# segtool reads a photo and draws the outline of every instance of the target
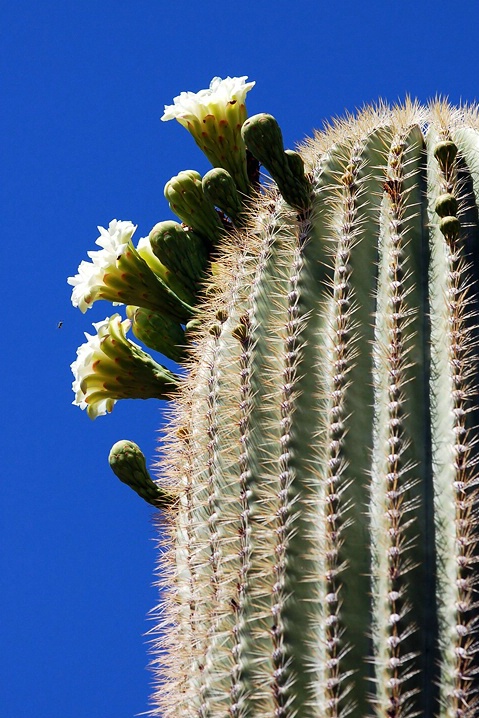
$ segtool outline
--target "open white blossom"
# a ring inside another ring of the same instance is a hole
[[[176,385],[176,377],[168,370],[157,362],[137,344],[125,336],[132,324],[129,319],[122,320],[118,313],[101,321],[93,324],[96,334],[84,333],[87,341],[78,348],[76,360],[70,365],[75,379],[71,385],[75,395],[73,404],[87,410],[89,417],[93,419],[110,412],[118,399],[129,398],[143,399],[154,398],[166,398]]]
[[[77,349],[77,359],[70,365],[74,376],[72,387],[75,397],[73,404],[79,406],[82,410],[86,410],[91,419],[111,412],[116,400],[100,386],[96,386],[93,392],[92,381],[97,375],[95,371],[104,356],[101,346],[102,339],[109,334],[111,320],[119,324],[124,335],[131,325],[130,319],[123,322],[118,314],[113,317],[92,324],[97,333],[93,335],[85,332],[86,342]],[[94,384],[99,383],[94,380]]]
[[[176,119],[184,126],[190,130],[189,123],[202,122],[207,115],[214,115],[220,118],[226,117],[226,108],[236,104],[244,106],[246,94],[255,85],[254,81],[246,83],[247,76],[240,77],[228,77],[224,79],[217,77],[213,78],[208,89],[201,90],[197,93],[189,92],[181,92],[179,96],[175,97],[173,105],[166,106],[161,120],[165,121]]]
[[[77,275],[68,278],[67,282],[73,286],[72,297],[72,304],[84,313],[91,307],[95,300],[100,298],[115,299],[110,296],[105,296],[105,277],[108,273],[117,272],[117,261],[129,246],[131,238],[137,227],[129,221],[119,221],[115,219],[110,222],[108,228],[98,227],[100,234],[95,243],[103,249],[87,252],[91,262],[83,261],[79,266]],[[117,305],[121,302],[113,302]]]
[[[197,93],[185,92],[174,98],[174,104],[167,106],[161,119],[165,121],[175,119],[188,129],[199,146],[213,165],[227,170],[233,178],[238,189],[246,195],[249,191],[249,182],[246,165],[246,149],[241,134],[241,128],[247,117],[245,102],[247,92],[254,86],[255,82],[246,82],[247,76],[240,77],[213,78],[208,89],[201,90]]]

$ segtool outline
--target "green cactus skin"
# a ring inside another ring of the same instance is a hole
[[[301,152],[311,184],[311,206],[294,209],[273,188],[251,204],[246,228],[225,238],[206,303],[201,309],[189,375],[181,389],[167,443],[165,473],[179,494],[177,513],[170,527],[169,565],[158,630],[169,627],[158,640],[156,714],[178,718],[410,718],[474,718],[479,712],[477,567],[478,541],[477,509],[478,413],[477,397],[479,236],[479,113],[475,108],[455,110],[440,101],[425,109],[409,102],[391,110],[383,106],[365,110],[355,119],[340,122],[304,145]]]

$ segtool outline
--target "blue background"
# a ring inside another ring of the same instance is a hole
[[[247,75],[258,83],[247,99],[250,114],[266,110],[277,117],[290,148],[326,119],[380,98],[393,102],[409,94],[424,101],[441,93],[454,102],[475,100],[479,92],[479,7],[476,1],[320,1],[166,2],[159,0],[28,2],[3,3],[1,26],[1,189],[3,347],[1,352],[2,434],[0,532],[0,711],[7,718],[128,718],[148,710],[151,677],[146,670],[148,614],[158,599],[153,583],[156,532],[151,509],[111,475],[106,459],[111,445],[121,437],[138,441],[151,462],[165,414],[161,402],[124,401],[116,405],[112,415],[93,421],[72,405],[70,362],[90,325],[112,313],[110,305],[100,301],[86,316],[71,307],[67,278],[95,245],[98,224],[106,226],[112,218],[130,220],[139,225],[135,238],[146,235],[155,222],[171,217],[162,193],[165,181],[182,169],[208,170],[207,162],[178,122],[160,123],[163,106],[181,91],[206,88],[214,75]]]

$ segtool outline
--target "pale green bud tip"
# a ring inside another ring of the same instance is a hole
[[[118,478],[125,483],[131,483],[131,477],[134,472],[140,472],[145,476],[150,477],[146,468],[145,457],[137,444],[128,440],[120,440],[115,443],[111,449],[108,459],[111,467]]]
[[[152,246],[159,237],[174,240],[178,233],[184,232],[184,228],[179,223],[172,220],[167,220],[156,223],[150,232],[149,237]]]
[[[297,175],[299,177],[304,175],[304,162],[301,156],[296,152],[292,150],[285,150],[285,154],[290,168],[293,174]]]
[[[129,486],[142,498],[149,503],[155,506],[164,506],[173,502],[174,497],[170,495],[159,487],[151,478],[146,466],[146,460],[140,448],[134,442],[126,440],[122,440],[115,443],[112,448],[108,458],[110,466],[115,474],[121,481]]]
[[[154,254],[165,266],[174,271],[178,270],[175,262],[171,263],[171,254],[175,255],[175,251],[178,247],[181,253],[184,253],[185,237],[188,229],[177,222],[167,220],[157,223],[150,232],[149,237],[150,245]]]
[[[191,170],[183,170],[169,180],[166,184],[164,190],[164,195],[167,200],[173,203],[177,197],[178,194],[183,196],[190,193],[199,193],[202,181],[201,175],[197,171]]]
[[[247,146],[259,161],[267,165],[268,158],[276,155],[280,156],[284,151],[283,139],[281,130],[277,121],[272,115],[265,113],[261,113],[248,118],[245,122],[242,128],[242,132],[243,138]]]

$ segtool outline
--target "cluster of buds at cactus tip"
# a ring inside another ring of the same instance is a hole
[[[381,103],[319,132],[296,151],[285,150],[278,122],[266,113],[247,118],[244,98],[253,85],[244,78],[214,79],[207,91],[180,94],[161,119],[176,119],[189,130],[214,166],[204,177],[189,169],[166,183],[165,194],[180,222],[160,221],[134,249],[131,223],[113,222],[100,236],[102,251],[90,253],[93,269],[84,261],[73,279],[73,302],[84,311],[98,298],[127,305],[128,321],[117,315],[100,324],[74,363],[76,402],[93,416],[109,411],[119,398],[171,398],[172,416],[164,438],[164,456],[158,480],[150,478],[140,449],[130,441],[117,442],[109,457],[114,473],[147,501],[163,510],[168,544],[153,666],[157,678],[153,715],[178,718],[476,718],[479,714],[478,487],[479,427],[479,106],[454,108],[439,100],[424,108],[412,101],[390,108]],[[124,337],[130,320],[137,339],[184,366],[179,377]]]

